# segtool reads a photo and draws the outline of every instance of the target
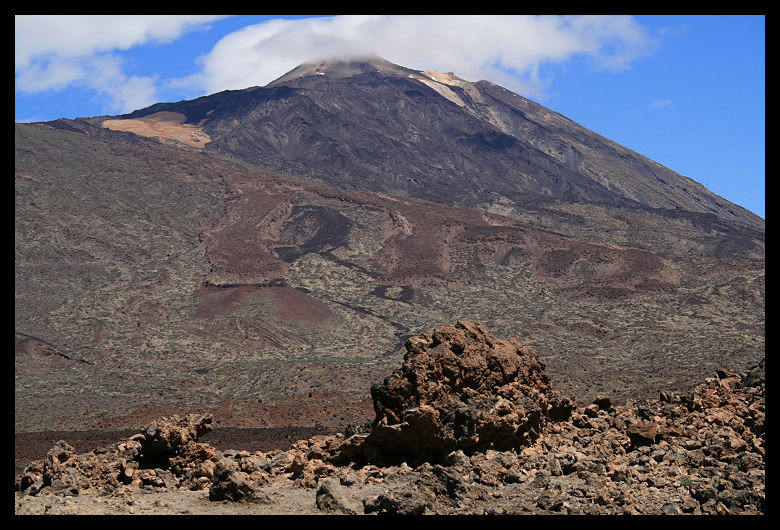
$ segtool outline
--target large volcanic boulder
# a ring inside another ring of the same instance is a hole
[[[489,334],[481,323],[459,321],[455,326],[437,327],[431,332],[408,338],[403,365],[380,384],[373,385],[371,390],[376,416],[370,433],[362,444],[363,454],[386,460],[400,459],[409,460],[440,457],[458,449],[471,453],[488,449],[505,450],[526,446],[539,435],[550,415],[561,401],[551,390],[544,360],[516,339],[501,340]]]

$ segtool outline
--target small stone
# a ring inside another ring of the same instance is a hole
[[[550,456],[549,462],[550,474],[553,476],[562,476],[563,472],[560,462],[555,456]]]
[[[350,503],[342,485],[336,479],[327,479],[320,482],[319,486],[316,493],[316,504],[319,509],[328,513],[338,513],[352,515],[358,514],[358,510]]]
[[[626,433],[629,437],[633,446],[637,447],[650,445],[655,443],[658,435],[658,427],[656,423],[650,422],[640,421],[632,425],[631,425],[626,428]]]
[[[591,418],[597,418],[600,407],[595,404],[591,404],[584,407],[583,413],[587,416]]]
[[[591,402],[601,410],[608,411],[612,409],[612,403],[610,397],[598,396]]]

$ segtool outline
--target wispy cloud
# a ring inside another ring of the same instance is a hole
[[[666,107],[671,106],[675,103],[670,99],[657,99],[650,104],[650,108],[655,109],[663,108]]]
[[[15,19],[15,90],[25,93],[59,90],[72,86],[86,87],[108,98],[107,110],[121,112],[154,103],[156,79],[152,77],[127,75],[123,69],[123,61],[119,52],[147,43],[164,44],[223,16],[186,15],[182,16],[156,15],[17,15]]]

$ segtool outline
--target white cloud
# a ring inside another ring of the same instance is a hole
[[[207,54],[200,58],[203,68],[201,75],[189,80],[201,82],[203,90],[210,93],[227,89],[237,89],[266,84],[303,62],[336,56],[376,54],[392,62],[415,69],[432,69],[450,71],[467,80],[487,79],[530,95],[538,94],[546,85],[538,70],[546,64],[563,64],[576,55],[585,55],[595,68],[618,70],[628,67],[633,60],[651,50],[653,42],[636,20],[626,16],[450,16],[440,15],[418,16],[345,16],[291,20],[276,19],[247,27],[226,36]]]
[[[181,15],[16,15],[15,20],[15,52],[16,90],[27,94],[50,90],[60,90],[69,86],[88,87],[108,97],[107,111],[126,112],[155,102],[155,79],[151,77],[129,76],[123,73],[121,59],[114,52],[143,44],[171,42],[186,32],[199,28],[224,16]]]
[[[670,99],[659,99],[654,101],[650,104],[650,108],[655,109],[666,107],[673,105],[673,101]]]
[[[110,112],[118,112],[122,113],[145,107],[157,102],[156,97],[156,77],[128,75],[123,72],[122,65],[122,59],[116,55],[103,54],[92,57],[86,64],[88,74],[84,81],[85,85],[108,98],[106,109]]]
[[[149,42],[165,43],[174,40],[186,32],[225,16],[184,15],[16,15],[15,20],[15,65],[17,69],[24,68],[36,59],[47,56],[70,57],[88,56],[98,52],[121,50]]]
[[[17,70],[16,83],[16,89],[25,93],[33,93],[48,90],[60,90],[73,83],[77,82],[85,77],[85,70],[82,60],[67,57],[46,61],[33,61],[25,68]]]
[[[200,72],[180,78],[132,76],[124,72],[122,52],[145,43],[168,43],[189,31],[204,28],[219,16],[187,16],[61,15],[57,16],[15,16],[15,51],[16,91],[27,94],[76,86],[96,91],[109,101],[105,113],[130,111],[156,102],[161,89],[201,95],[228,89],[240,89],[269,83],[301,63],[334,56],[379,55],[392,62],[415,69],[450,71],[467,80],[487,79],[534,98],[542,96],[551,75],[548,66],[563,66],[575,56],[585,56],[594,68],[616,70],[629,67],[633,60],[652,50],[653,42],[639,22],[629,16],[510,16],[388,15],[319,17],[292,20],[273,19],[235,31],[223,37],[209,52],[196,60]]]

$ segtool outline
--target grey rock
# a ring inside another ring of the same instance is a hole
[[[397,515],[419,515],[424,514],[428,504],[424,496],[415,487],[407,487],[399,490],[381,494],[364,500],[364,513],[394,514]]]
[[[354,515],[359,513],[359,504],[348,496],[347,489],[343,486],[335,479],[325,479],[319,483],[316,494],[316,504],[319,509],[327,513]]]
[[[262,502],[270,502],[268,496],[259,488],[257,484],[250,480],[247,474],[241,471],[237,462],[231,459],[223,458],[217,462],[214,473],[214,479],[211,487],[209,490],[209,499],[214,501],[225,500],[235,502],[241,501]]]

